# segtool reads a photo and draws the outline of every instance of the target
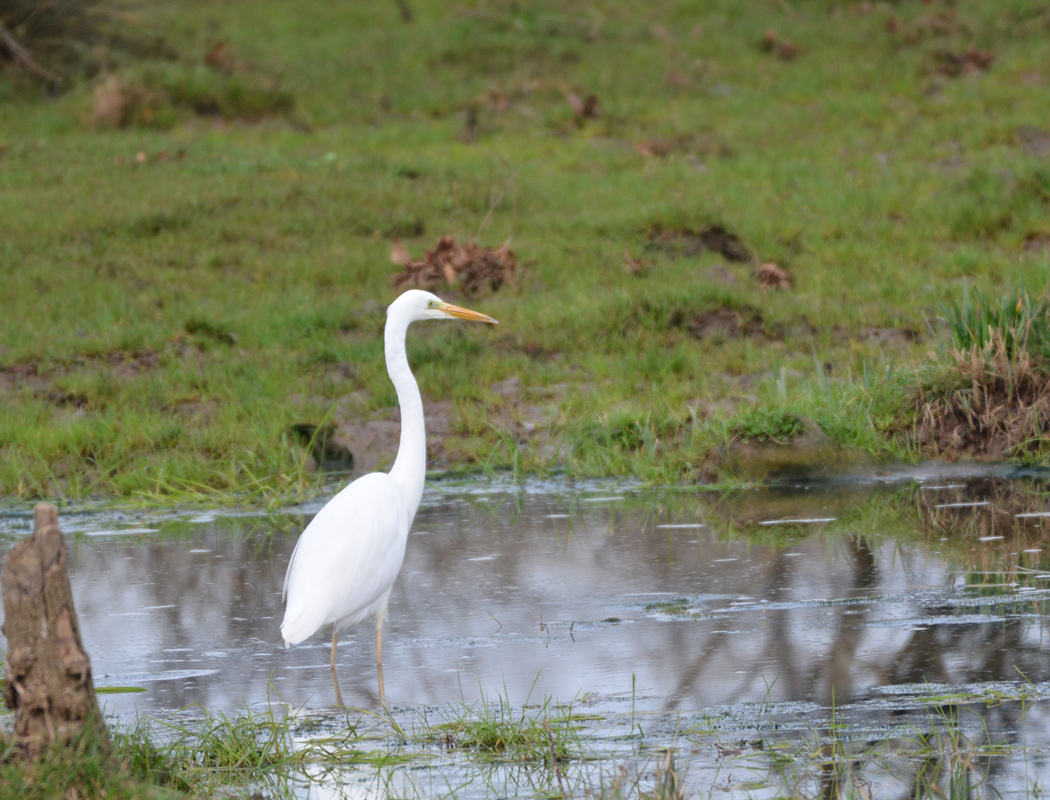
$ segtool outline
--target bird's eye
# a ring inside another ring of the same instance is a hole
[[[433,308],[436,307],[436,302],[432,300],[427,302],[429,303],[427,304],[429,308]]]

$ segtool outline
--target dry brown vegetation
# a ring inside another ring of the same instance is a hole
[[[1035,456],[1050,430],[1050,376],[1026,349],[1011,356],[1001,334],[993,332],[993,338],[985,347],[951,352],[954,363],[950,365],[948,387],[935,390],[923,387],[917,400],[919,415],[915,430],[916,444],[933,455],[952,458],[967,457],[989,460]]]
[[[447,287],[457,289],[468,295],[475,295],[485,289],[495,291],[505,284],[513,285],[518,261],[516,254],[508,248],[506,241],[497,248],[484,248],[471,241],[461,245],[451,236],[443,236],[433,251],[425,251],[423,259],[413,259],[405,246],[399,241],[394,242],[391,252],[391,261],[405,269],[393,276],[392,283],[396,286],[408,288],[415,287],[431,290]]]

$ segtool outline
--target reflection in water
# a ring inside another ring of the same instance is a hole
[[[1050,546],[1044,555],[1043,486],[981,481],[945,486],[795,488],[724,496],[679,492],[589,496],[587,492],[491,489],[428,491],[416,520],[402,573],[392,593],[384,652],[388,699],[394,706],[417,707],[501,696],[516,704],[548,698],[576,701],[598,712],[724,716],[725,731],[740,727],[742,704],[793,711],[804,729],[818,733],[829,709],[871,727],[926,717],[922,698],[962,688],[976,692],[1050,682],[1050,643],[1044,633],[1050,590]],[[75,533],[73,590],[99,685],[146,687],[148,692],[104,696],[108,711],[122,717],[198,704],[227,713],[280,698],[293,706],[324,707],[332,701],[325,637],[287,651],[280,645],[281,585],[291,549],[317,505],[283,515],[194,517],[162,514],[127,520],[103,513],[63,517],[65,531]],[[372,709],[377,705],[372,630],[367,625],[340,643],[339,668],[347,703]],[[981,722],[998,742],[1050,742],[1050,716],[1035,708],[1007,703],[981,710]],[[815,795],[838,785],[840,770],[833,758],[819,768]],[[0,518],[0,534],[27,531],[28,515]],[[1006,758],[988,764],[984,776],[1017,766]]]

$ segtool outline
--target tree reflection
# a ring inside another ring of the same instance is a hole
[[[1041,486],[1015,497],[999,484],[947,489],[849,487],[720,496],[638,493],[621,500],[588,503],[581,497],[520,493],[427,500],[410,537],[405,566],[392,595],[384,657],[391,701],[407,707],[506,694],[511,701],[587,696],[611,714],[629,708],[689,715],[723,709],[731,723],[742,710],[801,702],[818,742],[804,774],[815,780],[813,796],[848,796],[844,782],[872,779],[874,744],[894,739],[902,724],[914,731],[938,729],[928,696],[995,681],[1015,689],[1050,680],[1046,638],[1047,588],[1034,577],[1044,563],[1041,518],[1016,516],[1042,506]],[[200,703],[216,711],[282,699],[293,705],[328,703],[330,688],[324,639],[285,652],[279,637],[284,570],[305,516],[280,515],[223,519],[144,537],[79,540],[73,586],[85,636],[102,683],[146,685],[148,694],[110,698],[117,712],[150,712]],[[904,758],[907,796],[932,796],[930,775],[949,776],[964,797],[1009,760],[966,758],[972,747],[930,748]],[[374,646],[367,630],[340,646],[340,668],[358,706],[373,707]],[[1008,702],[971,711],[996,742],[1018,747],[1026,723],[1049,727],[1044,711]],[[840,733],[828,722],[832,711],[851,725],[858,743],[834,752],[821,750]],[[830,522],[759,525],[788,519],[834,519]],[[858,733],[866,727],[882,731],[875,739]]]

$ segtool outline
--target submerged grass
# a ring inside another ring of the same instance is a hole
[[[28,796],[133,797],[255,796],[292,797],[315,785],[338,794],[340,786],[372,786],[381,793],[402,796],[434,796],[434,783],[427,770],[442,770],[450,796],[480,796],[524,789],[539,796],[666,799],[775,789],[792,798],[865,796],[871,785],[909,787],[913,797],[940,798],[952,786],[995,788],[998,764],[1028,754],[1022,738],[997,740],[989,733],[981,708],[1023,707],[1019,722],[1024,725],[1024,710],[1042,699],[1022,693],[978,698],[966,694],[919,697],[927,705],[926,723],[905,720],[888,730],[869,731],[858,709],[831,710],[826,719],[793,720],[770,702],[767,722],[757,726],[746,709],[739,721],[720,716],[714,732],[705,722],[679,733],[669,720],[644,717],[647,733],[632,713],[631,734],[625,736],[624,719],[576,715],[549,705],[517,709],[503,703],[487,708],[472,706],[444,709],[444,721],[433,725],[417,713],[413,723],[385,721],[371,714],[313,718],[253,712],[234,718],[208,716],[172,726],[170,721],[115,732],[113,756],[89,755],[82,747],[54,754],[27,774],[25,767],[8,766],[0,774],[0,789],[41,782]],[[698,784],[692,770],[702,761],[709,781]],[[123,770],[119,779],[111,766],[118,761]]]
[[[517,713],[506,699],[501,698],[495,705],[483,703],[456,711],[455,718],[434,726],[430,735],[436,735],[440,744],[451,749],[461,749],[503,760],[543,764],[556,770],[559,764],[584,757],[584,749],[575,724],[571,706],[555,708],[550,699],[534,709],[524,704]]]
[[[834,440],[882,456],[913,456],[918,444],[886,437],[916,361],[947,334],[940,311],[969,285],[986,296],[1023,284],[1040,303],[1047,265],[1045,122],[1038,114],[1048,21],[1039,0],[959,1],[936,26],[921,5],[862,6],[660,2],[637,9],[604,0],[580,10],[544,0],[522,4],[409,2],[411,24],[390,4],[316,7],[299,2],[224,6],[184,0],[138,8],[137,22],[165,32],[161,50],[112,61],[112,74],[75,83],[58,99],[0,82],[0,210],[6,226],[0,249],[0,496],[144,495],[158,501],[210,494],[262,500],[311,492],[317,487],[292,426],[331,420],[345,437],[358,422],[392,418],[380,336],[383,306],[392,299],[390,249],[397,238],[416,254],[446,234],[492,246],[510,239],[520,261],[517,284],[470,301],[504,323],[493,331],[417,326],[408,353],[427,398],[452,402],[435,443],[432,466],[639,476],[661,482],[711,479],[711,455],[730,437],[762,420],[812,419]],[[791,275],[789,288],[767,288],[757,278],[757,265],[771,261]],[[990,66],[952,71],[972,46],[994,54]],[[796,48],[788,61],[763,44],[767,30]],[[758,432],[781,438],[790,431],[776,424]]]
[[[729,741],[702,726],[683,732],[686,739],[700,746],[714,744],[724,777],[712,783],[707,797],[717,792],[776,790],[779,796],[795,798],[865,798],[888,792],[924,800],[974,796],[974,792],[999,796],[1008,785],[1022,797],[1040,797],[1043,789],[1035,768],[1041,756],[1030,750],[1024,734],[1017,731],[991,733],[986,718],[989,708],[1008,709],[1016,717],[1018,729],[1023,732],[1032,702],[1046,702],[1022,686],[1016,693],[993,692],[983,696],[951,692],[916,698],[926,702],[925,719],[905,721],[890,728],[867,729],[871,720],[859,708],[831,708],[815,728],[812,720],[790,722],[786,716],[775,716],[771,708],[767,725],[748,738]],[[1002,784],[1003,776],[1019,777],[1005,765],[1020,758],[1026,777],[1030,758],[1034,763],[1031,777]],[[780,734],[768,733],[783,728]]]

